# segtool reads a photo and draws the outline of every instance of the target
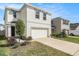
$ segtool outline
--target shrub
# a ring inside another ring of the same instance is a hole
[[[58,35],[58,33],[52,33],[51,36],[53,36],[57,37]]]
[[[65,32],[61,32],[61,37],[67,37],[66,33]]]
[[[20,19],[19,18],[16,22],[16,35],[17,33],[20,37],[19,42],[20,44],[20,38],[21,40],[24,33],[25,29],[25,25],[23,21]]]
[[[26,38],[25,36],[22,36],[22,40],[32,40],[32,37],[30,36]]]
[[[13,45],[16,43],[15,37],[11,37],[9,38],[8,38],[7,42],[8,40],[8,44]]]
[[[23,36],[22,39],[23,40],[25,41],[19,45],[23,46],[27,44],[31,43],[32,37],[30,36],[26,38],[27,37]]]
[[[3,35],[0,35],[0,40],[5,40],[7,38]]]
[[[25,30],[25,25],[23,21],[19,19],[18,20],[17,22],[16,20],[16,32],[20,37],[21,39],[23,35]]]
[[[72,33],[70,33],[70,36],[76,36]]]
[[[24,36],[22,36],[22,40],[26,40],[28,39]]]
[[[50,35],[52,36],[61,38],[66,37],[68,36],[63,32],[59,33],[54,33]]]
[[[32,39],[32,37],[30,36],[25,40],[31,41]]]
[[[24,42],[19,45],[21,46],[25,46],[27,42],[25,40]]]

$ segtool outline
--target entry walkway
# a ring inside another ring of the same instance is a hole
[[[78,55],[79,57],[79,44],[68,42],[69,41],[60,40],[52,38],[43,38],[39,39],[36,39],[34,40],[44,44],[49,46],[55,48],[64,52],[75,56],[76,55],[77,56]]]

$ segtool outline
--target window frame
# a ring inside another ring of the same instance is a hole
[[[43,20],[46,20],[47,19],[46,15],[48,14],[44,13],[43,14]]]

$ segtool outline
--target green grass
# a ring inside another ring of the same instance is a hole
[[[58,38],[57,39],[63,40],[75,43],[78,43],[79,45],[79,38],[77,37],[73,37],[75,36],[71,37],[70,37]],[[55,36],[55,38],[56,38],[56,37]]]
[[[0,56],[8,56],[10,52],[8,48],[2,47],[0,47]]]
[[[79,35],[74,35],[76,36],[72,36],[75,37],[79,37]]]
[[[17,56],[15,55],[20,56],[71,56],[68,54],[58,50],[45,45],[38,42],[34,42],[36,41],[32,42],[31,44],[25,46],[21,46],[15,49],[12,49],[12,53],[11,51],[12,54],[10,55],[14,55]]]
[[[68,38],[64,38],[64,40],[75,43],[78,43],[79,45],[79,38],[73,37],[66,37]]]
[[[6,41],[6,40],[0,40],[0,45],[8,43]]]
[[[6,40],[0,40],[0,56],[5,56],[9,55],[10,52],[8,47],[4,47],[6,44],[7,43]]]

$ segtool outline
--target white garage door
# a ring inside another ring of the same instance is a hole
[[[32,38],[38,38],[47,37],[47,29],[32,29],[31,34]]]

